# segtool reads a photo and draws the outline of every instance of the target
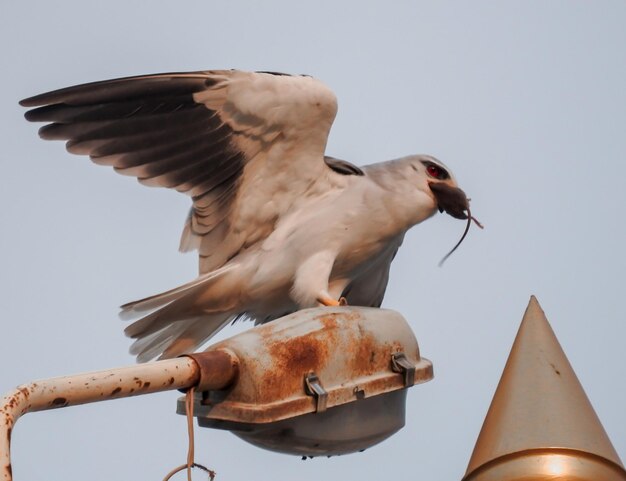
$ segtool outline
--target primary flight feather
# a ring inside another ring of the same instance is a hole
[[[124,330],[135,341],[130,350],[141,361],[172,357],[196,349],[229,322],[244,317],[262,323],[306,307],[337,304],[344,299],[351,305],[380,307],[387,285],[390,265],[408,229],[433,215],[438,209],[458,218],[471,219],[468,200],[446,167],[432,156],[415,155],[360,168],[348,162],[325,156],[328,134],[337,111],[336,97],[328,87],[312,77],[269,73],[271,72],[213,71],[149,75],[92,83],[54,91],[23,100],[27,120],[50,122],[38,131],[43,139],[66,140],[68,152],[88,155],[97,164],[113,166],[117,172],[137,177],[142,184],[173,188],[190,196],[193,203],[181,237],[180,251],[198,250],[200,277],[169,291],[121,306],[123,317],[137,319]]]

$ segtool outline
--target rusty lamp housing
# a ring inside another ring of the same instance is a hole
[[[416,339],[405,319],[395,311],[372,308],[339,307],[306,309],[247,331],[212,346],[206,351],[226,351],[238,364],[239,373],[235,381],[225,390],[197,393],[194,406],[199,426],[229,430],[242,439],[259,447],[279,452],[305,456],[329,456],[361,451],[386,439],[405,425],[406,388],[433,379],[432,362],[421,357]],[[182,397],[178,403],[177,413],[185,414],[185,403]]]

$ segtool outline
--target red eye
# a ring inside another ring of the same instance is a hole
[[[445,171],[439,167],[433,164],[429,164],[426,168],[427,173],[432,177],[433,177],[440,180],[447,178],[447,175]]]

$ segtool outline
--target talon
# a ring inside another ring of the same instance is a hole
[[[341,302],[331,298],[329,297],[321,296],[317,298],[318,302],[323,305],[329,307],[339,306],[342,305]]]
[[[347,306],[348,304],[347,300],[346,298],[342,296],[339,300],[339,306]]]

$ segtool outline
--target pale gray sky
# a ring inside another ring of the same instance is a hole
[[[357,455],[306,461],[253,448],[225,431],[198,430],[196,459],[216,469],[220,480],[418,479],[440,481],[461,479],[530,294],[536,294],[622,460],[626,458],[625,244],[626,168],[626,5],[623,1],[321,2],[108,1],[104,2],[5,1],[0,9],[3,76],[0,98],[2,185],[0,192],[2,337],[0,391],[34,379],[133,363],[117,312],[118,304],[173,287],[195,276],[195,256],[177,254],[178,239],[190,201],[178,193],[147,188],[65,151],[62,144],[39,141],[36,126],[26,122],[17,100],[48,90],[85,82],[135,74],[222,68],[308,73],[323,80],[338,94],[340,107],[327,152],[362,165],[414,153],[432,153],[452,168],[486,230],[475,230],[442,269],[436,264],[460,237],[462,223],[442,214],[412,230],[394,264],[385,306],[401,311],[414,327],[423,355],[434,362],[436,379],[409,392],[407,427],[382,445]],[[14,433],[14,473],[16,479],[157,479],[186,459],[185,419],[174,414],[176,393],[165,394],[29,415],[19,422]],[[225,329],[225,336],[250,326]]]

